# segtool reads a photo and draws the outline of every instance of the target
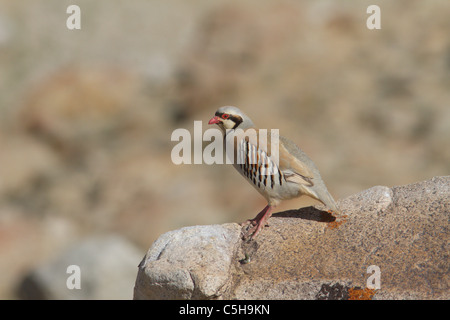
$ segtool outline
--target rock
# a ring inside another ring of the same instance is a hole
[[[164,234],[152,246],[140,265],[135,287],[134,299],[401,299],[450,299],[449,284],[448,245],[450,202],[450,175],[408,185],[390,188],[381,186],[374,187],[339,201],[343,213],[337,219],[319,208],[310,207],[275,213],[267,226],[254,241],[243,242],[240,237],[240,226],[233,224],[184,228]],[[373,277],[378,277],[379,288],[372,288],[376,283]]]
[[[231,272],[232,260],[239,245],[240,226],[234,224],[226,224],[222,225],[188,227],[166,233],[155,241],[140,264],[133,299],[208,299],[220,297],[228,288],[231,278]]]
[[[104,236],[90,238],[69,249],[51,262],[37,268],[24,277],[17,290],[19,298],[24,299],[132,299],[132,284],[135,278],[136,261],[142,256],[135,246],[119,236]],[[76,281],[71,278],[77,272],[67,267],[72,265],[79,266],[80,284],[80,289],[68,289],[67,282],[74,285]]]

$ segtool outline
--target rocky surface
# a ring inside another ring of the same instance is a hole
[[[154,243],[139,266],[139,273],[135,290],[135,298],[146,297],[154,299],[205,299],[220,296],[225,292],[230,281],[232,260],[237,249],[240,230],[235,224],[225,224],[223,225],[201,226],[187,227],[164,234]]]
[[[241,227],[237,224],[187,227],[164,234],[153,244],[140,264],[134,292],[134,299],[364,299],[450,299],[449,259],[450,175],[418,183],[390,188],[382,186],[377,186],[346,198],[339,202],[343,214],[337,219],[319,208],[311,207],[277,213],[269,220],[269,224],[255,240],[244,243],[240,237]],[[369,266],[379,267],[379,288],[373,288],[374,281],[368,279],[374,274]]]

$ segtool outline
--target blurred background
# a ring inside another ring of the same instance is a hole
[[[340,199],[376,185],[394,186],[450,174],[450,1],[396,1],[316,1],[145,0],[123,1],[0,0],[0,299],[42,298],[131,298],[138,264],[154,240],[164,232],[191,225],[239,222],[252,217],[266,205],[265,201],[230,165],[174,165],[171,161],[171,132],[180,127],[193,132],[194,119],[203,121],[203,131],[219,105],[235,105],[245,111],[260,128],[275,128],[298,144],[317,164],[331,194]],[[81,290],[68,290],[66,267],[70,264],[81,265]],[[81,30],[68,30],[66,9],[72,3],[81,7]],[[381,30],[368,30],[366,9],[372,3],[381,7]],[[311,199],[285,201],[277,211],[315,204]]]

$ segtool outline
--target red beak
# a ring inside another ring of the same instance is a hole
[[[218,116],[215,116],[211,119],[210,119],[208,123],[209,125],[213,124],[217,124],[221,122]]]

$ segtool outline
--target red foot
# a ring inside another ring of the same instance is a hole
[[[270,218],[271,214],[272,207],[268,204],[255,218],[244,221],[246,222],[241,223],[241,226],[251,225],[251,227],[247,227],[247,228],[243,234],[243,239],[245,240],[249,239],[251,240],[255,238],[262,229],[266,223],[266,221]]]

